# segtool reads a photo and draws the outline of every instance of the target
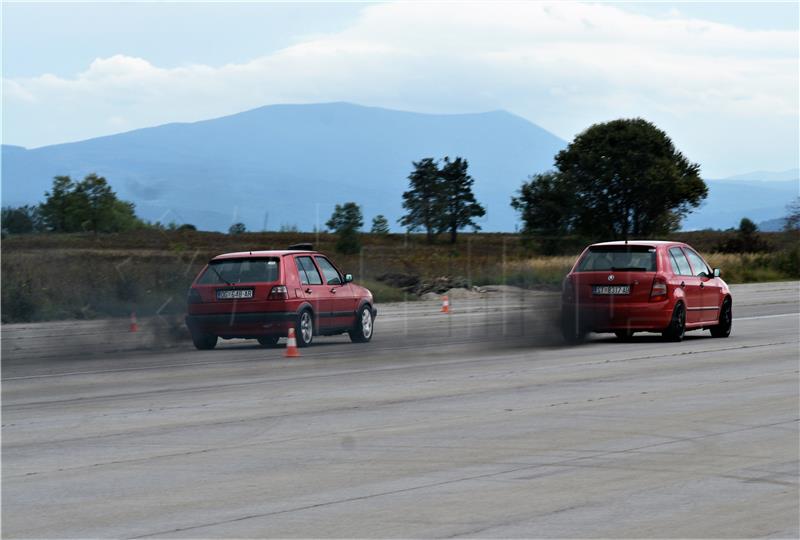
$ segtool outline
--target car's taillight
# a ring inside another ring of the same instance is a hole
[[[279,285],[277,286],[273,286],[267,299],[274,300],[288,300],[288,291],[285,285]]]
[[[575,297],[574,284],[572,280],[571,276],[567,275],[564,279],[562,283],[562,298],[564,302],[568,303],[572,303]]]
[[[661,301],[667,299],[667,283],[665,279],[658,276],[654,278],[650,296],[650,301]]]
[[[196,289],[190,288],[187,298],[187,302],[190,304],[197,304],[203,302],[202,298],[200,294]]]

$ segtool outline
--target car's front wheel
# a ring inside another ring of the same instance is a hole
[[[215,348],[218,339],[217,336],[212,334],[198,333],[197,334],[193,333],[192,336],[192,340],[195,346],[199,350],[210,350]]]
[[[313,316],[310,310],[304,309],[297,318],[295,330],[297,345],[299,347],[307,347],[312,343],[314,334],[314,327]]]
[[[726,298],[721,308],[720,312],[719,321],[717,325],[710,328],[711,335],[716,338],[725,338],[730,335],[732,327],[732,304],[730,299]]]
[[[349,335],[352,341],[358,343],[370,342],[373,334],[374,321],[372,308],[368,305],[362,307],[357,318],[356,323],[353,329],[349,331]]]
[[[673,313],[670,323],[666,330],[661,334],[665,339],[669,341],[679,342],[682,341],[685,335],[686,313],[685,307],[682,303],[678,303],[675,307]]]

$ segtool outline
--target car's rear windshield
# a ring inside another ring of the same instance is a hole
[[[576,271],[580,272],[601,271],[639,271],[652,272],[656,271],[656,251],[654,247],[648,246],[591,246],[577,266]]]
[[[243,258],[241,259],[227,259],[211,261],[203,275],[198,279],[198,284],[216,285],[220,284],[224,285],[241,283],[272,282],[277,281],[279,276],[278,258]]]

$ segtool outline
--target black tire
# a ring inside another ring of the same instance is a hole
[[[579,325],[573,316],[567,315],[562,315],[561,326],[562,337],[567,344],[576,345],[583,343],[586,338],[587,331]]]
[[[356,318],[355,326],[348,333],[353,343],[365,343],[370,341],[372,337],[374,329],[374,321],[372,309],[370,305],[363,305]]]
[[[260,345],[265,348],[270,348],[276,346],[279,339],[279,336],[264,336],[257,338]]]
[[[726,298],[721,308],[718,324],[710,328],[711,336],[717,338],[726,338],[730,335],[732,327],[732,303],[730,298]]]
[[[661,335],[668,341],[678,342],[682,341],[685,335],[686,313],[685,307],[682,303],[678,303],[674,309],[670,323],[666,330]]]
[[[298,316],[295,325],[295,333],[297,345],[299,347],[307,347],[311,345],[314,335],[314,318],[312,312],[308,309],[304,309]]]
[[[617,338],[621,341],[630,341],[635,333],[631,330],[619,330],[614,332]]]
[[[199,350],[211,350],[215,348],[218,339],[216,335],[210,334],[192,334],[192,340],[195,346]]]

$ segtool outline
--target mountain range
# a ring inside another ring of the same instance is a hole
[[[488,209],[480,224],[485,231],[513,231],[519,224],[518,216],[509,206],[510,198],[530,175],[552,168],[554,155],[568,143],[522,117],[503,111],[448,115],[415,113],[341,103],[297,105],[271,105],[220,118],[189,123],[174,123],[81,141],[30,149],[7,145],[2,146],[2,205],[40,203],[54,176],[66,174],[78,179],[93,171],[107,178],[120,197],[135,203],[139,216],[152,221],[190,223],[204,230],[226,230],[233,222],[243,222],[249,230],[276,230],[283,226],[308,231],[323,227],[337,203],[355,201],[363,207],[367,230],[372,216],[384,213],[396,231],[402,211],[401,202],[413,161],[426,157],[462,156],[468,159],[477,199]],[[684,220],[685,229],[734,227],[744,215],[758,222],[783,216],[787,203],[799,193],[796,169],[774,177],[716,180],[709,180],[710,195],[703,207]]]

